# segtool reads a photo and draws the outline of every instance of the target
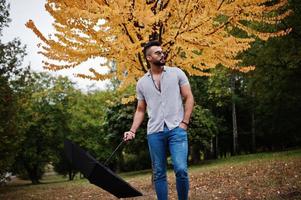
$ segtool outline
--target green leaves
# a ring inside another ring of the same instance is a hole
[[[203,150],[207,150],[210,149],[210,143],[213,137],[215,137],[218,133],[217,119],[214,117],[210,110],[204,108],[198,105],[195,105],[193,113],[191,119],[190,130],[189,128],[190,141],[192,144],[196,144],[200,145]]]

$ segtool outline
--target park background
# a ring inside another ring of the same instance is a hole
[[[210,73],[210,75],[195,73],[193,69],[182,67],[189,77],[196,103],[189,127],[189,160],[191,171],[191,199],[301,199],[300,163],[301,129],[300,103],[301,97],[301,4],[296,0],[291,0],[284,3],[280,10],[273,11],[273,17],[290,10],[289,15],[280,19],[276,19],[277,23],[258,24],[249,21],[248,26],[260,31],[273,33],[279,30],[290,30],[285,33],[269,37],[266,41],[262,40],[263,36],[255,33],[251,36],[244,31],[226,30],[236,38],[255,38],[250,43],[250,48],[244,49],[235,56],[241,60],[241,66],[252,66],[256,68],[233,68],[218,64],[213,67],[202,69],[202,73]],[[136,102],[133,97],[135,90],[135,79],[144,72],[142,65],[141,70],[125,68],[120,76],[118,69],[118,60],[110,63],[109,73],[114,74],[103,84],[101,75],[95,73],[102,85],[85,87],[79,85],[90,84],[93,78],[83,79],[85,83],[76,84],[77,79],[44,69],[40,66],[31,66],[25,54],[31,54],[19,38],[8,41],[0,40],[0,156],[1,196],[5,199],[41,199],[47,196],[51,199],[85,199],[94,198],[115,199],[107,193],[89,184],[86,180],[81,178],[76,170],[71,167],[63,152],[63,143],[65,139],[70,139],[88,151],[101,162],[105,161],[121,141],[124,132],[130,128],[135,110]],[[150,162],[146,138],[146,118],[134,141],[124,145],[117,152],[108,165],[111,169],[120,174],[147,194],[149,199],[154,199],[151,187]],[[10,27],[9,2],[2,0],[0,4],[0,36],[7,39],[5,28]],[[221,58],[229,56],[225,51],[211,52]],[[279,1],[261,1],[263,6],[272,6]],[[225,23],[226,18],[221,17],[214,19],[220,23]],[[91,62],[80,68],[88,68],[97,63]],[[219,43],[225,50],[230,43]],[[207,55],[203,52],[193,52],[197,56]],[[175,185],[173,177],[170,173],[171,187]],[[9,182],[8,173],[14,178]],[[136,44],[126,49],[131,51]],[[185,59],[181,51],[178,56]],[[171,196],[175,195],[175,191],[171,189]],[[169,158],[168,163],[172,169],[172,164]],[[188,45],[183,42],[183,50]],[[98,61],[100,68],[103,61]],[[30,30],[24,26],[24,31]]]

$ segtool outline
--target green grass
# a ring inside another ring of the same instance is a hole
[[[238,165],[247,163],[252,161],[256,161],[258,162],[266,160],[283,160],[292,158],[297,157],[301,157],[301,149],[293,149],[295,150],[290,150],[278,152],[267,152],[252,154],[240,155],[223,158],[214,160],[210,160],[202,161],[200,164],[192,165],[188,168],[193,171],[196,170],[210,170],[222,167],[226,165]],[[151,173],[151,169],[146,169],[148,170],[144,170],[131,172],[120,173],[119,175],[123,177],[134,178],[132,177],[143,176],[149,176]],[[169,172],[173,171],[169,168]]]
[[[253,154],[239,155],[213,160],[208,160],[204,161],[200,164],[195,165],[191,166],[191,169],[197,169],[207,167],[217,167],[225,165],[233,164],[235,165],[239,164],[243,164],[247,162],[253,161],[274,160],[288,159],[296,157],[301,157],[301,149],[293,149],[295,150],[290,150],[278,152],[266,152]]]

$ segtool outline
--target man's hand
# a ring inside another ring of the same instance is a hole
[[[194,104],[194,100],[192,92],[189,84],[184,84],[186,85],[181,86],[180,91],[181,89],[181,94],[184,99],[185,104],[184,109],[184,116],[182,121],[179,126],[180,127],[185,129],[186,130],[187,130],[189,122],[190,117],[193,109]]]
[[[128,141],[134,139],[135,137],[135,133],[132,131],[128,131],[124,133],[123,141],[124,139],[124,141]]]
[[[126,141],[131,140],[135,138],[135,134],[140,125],[143,121],[146,109],[146,104],[145,100],[139,100],[138,103],[136,111],[134,117],[133,123],[129,131],[125,132],[124,135],[123,140]]]
[[[188,126],[184,123],[182,121],[179,125],[179,127],[185,130],[187,130]]]

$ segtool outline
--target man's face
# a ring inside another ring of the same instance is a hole
[[[146,57],[149,62],[155,65],[160,66],[164,66],[166,61],[165,60],[165,55],[160,46],[153,46],[149,48],[147,53],[147,57]]]

